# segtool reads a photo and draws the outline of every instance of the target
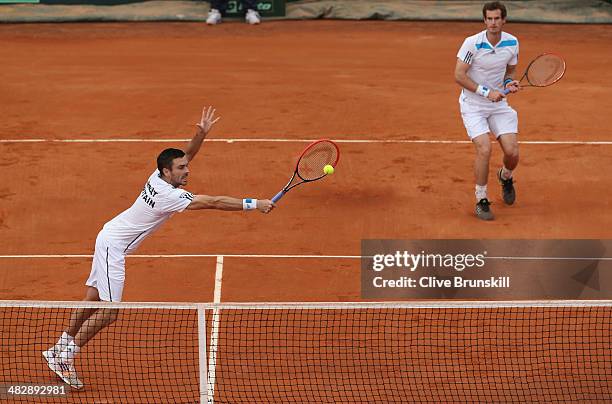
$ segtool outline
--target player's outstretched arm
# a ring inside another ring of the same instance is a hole
[[[256,209],[263,213],[268,213],[276,206],[271,200],[241,199],[225,196],[195,195],[191,203],[185,208],[190,210],[207,209],[215,209],[228,211],[249,210]]]
[[[198,152],[205,138],[214,125],[220,118],[214,116],[216,110],[211,106],[203,108],[201,120],[196,125],[197,128],[196,133],[187,146],[185,152],[188,162],[192,160]]]

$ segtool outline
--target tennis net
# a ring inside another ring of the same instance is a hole
[[[211,403],[311,403],[501,402],[605,402],[612,397],[612,301],[424,302],[386,303],[192,304],[81,303],[0,301],[0,347],[2,399],[7,397],[7,388],[16,385],[64,385],[49,369],[41,353],[56,342],[75,308],[90,307],[116,308],[120,311],[117,320],[90,341],[75,358],[75,366],[85,386],[80,390],[68,390],[66,396],[10,395],[12,401],[60,402]]]

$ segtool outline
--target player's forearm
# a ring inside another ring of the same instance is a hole
[[[191,203],[188,207],[188,209],[213,209],[229,211],[235,211],[244,209],[243,203],[243,199],[241,199],[225,196],[218,196],[196,195]]]
[[[255,199],[249,198],[245,199],[241,199],[225,196],[196,195],[187,207],[188,210],[201,209],[215,209],[228,211],[249,210],[257,210],[263,213],[269,213],[276,206],[271,200],[265,199]]]
[[[472,92],[476,92],[479,83],[475,83],[465,72],[456,72],[455,76],[455,80],[459,85],[468,90]]]
[[[509,65],[506,67],[506,71],[504,77],[504,81],[508,80],[508,79],[512,80],[516,79],[514,78],[516,69],[516,65]]]
[[[185,151],[188,160],[191,161],[199,151],[202,144],[207,134],[202,129],[198,127],[196,133],[193,138],[189,142]]]
[[[506,71],[504,75],[503,88],[507,91],[514,93],[519,90],[519,84],[516,80],[514,76],[516,69],[516,65],[509,65],[506,67]]]
[[[458,68],[455,73],[455,78],[456,82],[464,88],[481,96],[484,98],[494,102],[500,101],[504,96],[503,94],[493,89],[488,88],[484,85],[474,82],[467,74],[465,70]]]
[[[213,209],[223,210],[228,211],[232,211],[243,210],[243,199],[239,199],[227,196],[216,196],[212,198],[212,202],[211,204]]]
[[[203,108],[202,115],[200,122],[196,124],[197,129],[196,133],[187,146],[186,150],[186,154],[188,161],[192,160],[198,152],[205,138],[212,128],[215,123],[221,118],[219,117],[215,117],[215,110],[212,106],[208,106]]]

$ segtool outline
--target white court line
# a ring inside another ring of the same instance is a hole
[[[373,258],[372,256],[348,255],[298,255],[276,254],[144,254],[128,255],[128,258],[206,258],[217,257],[217,272],[215,280],[215,300],[217,295],[217,286],[220,300],[223,257],[240,258],[263,258],[286,259],[350,259]],[[554,257],[532,256],[485,256],[485,259],[510,260],[593,260],[612,261],[612,257]],[[71,258],[92,258],[94,255],[80,254],[40,254],[36,255],[0,255],[0,259],[27,259],[50,258],[58,259]],[[219,279],[216,278],[219,273]],[[219,257],[221,260],[219,264]]]
[[[125,138],[85,139],[0,139],[0,143],[43,143],[47,142],[52,143],[162,143],[187,142],[191,139],[173,138],[147,139]],[[468,140],[439,140],[417,139],[330,139],[337,143],[403,144],[471,144],[472,142]],[[309,143],[318,139],[290,139],[268,138],[228,138],[226,139],[205,139],[205,142],[219,142],[232,143],[236,142],[255,143]],[[520,144],[537,145],[612,145],[612,141],[571,140],[563,141],[533,140],[535,141],[519,141]]]
[[[216,267],[215,279],[214,300],[215,303],[221,303],[221,298],[222,280],[223,274],[224,256],[222,255],[217,256]]]
[[[200,403],[207,403],[208,386],[206,356],[206,307],[200,304],[197,304],[198,328],[198,351],[200,391]]]
[[[214,394],[216,378],[216,367],[218,347],[218,337],[220,322],[220,308],[213,308],[210,344],[210,348],[208,364],[208,380],[207,399],[209,404],[214,403]],[[219,255],[216,261],[215,283],[214,296],[214,303],[218,305],[221,301],[221,292],[224,257],[225,256]]]

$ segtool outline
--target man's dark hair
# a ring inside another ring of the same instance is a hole
[[[498,1],[493,1],[495,2],[489,2],[484,4],[483,9],[483,17],[486,18],[486,11],[502,10],[501,11],[502,20],[503,19],[505,19],[507,15],[507,11],[505,5],[502,3]]]
[[[182,150],[173,148],[169,148],[162,151],[157,158],[157,166],[159,171],[163,176],[163,168],[172,169],[172,163],[174,159],[184,157],[185,153]]]

